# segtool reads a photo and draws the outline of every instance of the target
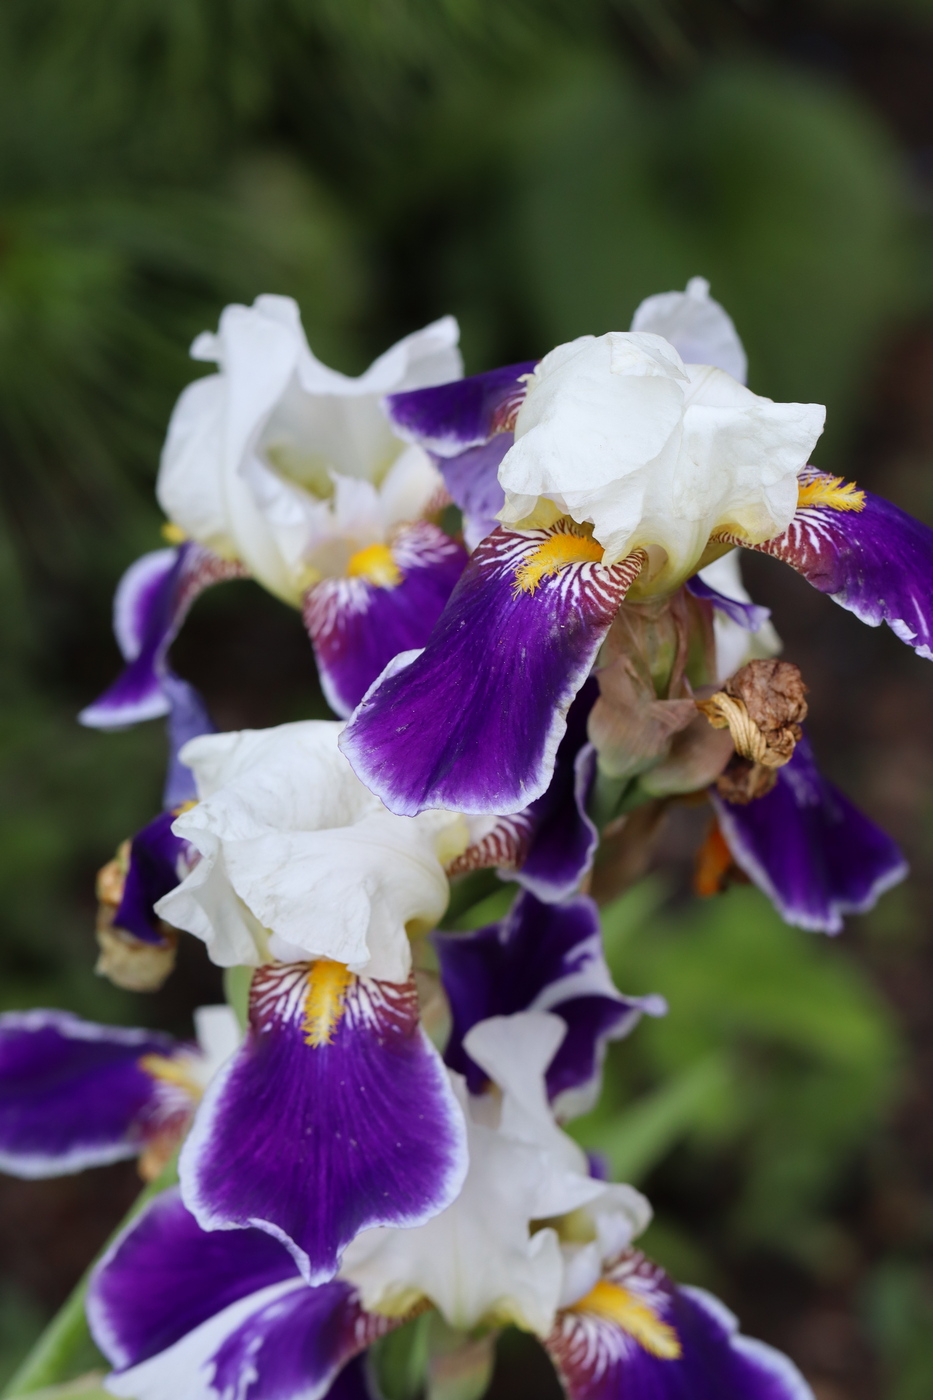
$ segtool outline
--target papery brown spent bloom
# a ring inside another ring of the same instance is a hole
[[[798,667],[791,663],[773,659],[751,661],[726,682],[722,689],[708,698],[696,701],[697,707],[715,729],[728,729],[736,752],[717,782],[717,789],[722,797],[734,803],[745,804],[766,794],[775,785],[777,769],[788,762],[801,735],[801,725],[807,714],[806,689]]]
[[[114,920],[122,898],[130,857],[130,843],[128,839],[119,847],[115,857],[99,870],[96,882],[98,905],[96,931],[99,953],[95,971],[123,989],[133,991],[153,991],[159,989],[174,968],[177,950],[177,933],[167,925],[162,925],[162,943],[148,943],[114,924]]]

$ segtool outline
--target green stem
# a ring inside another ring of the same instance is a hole
[[[71,1365],[90,1339],[85,1310],[85,1299],[92,1270],[112,1241],[143,1209],[158,1194],[177,1180],[177,1159],[173,1158],[158,1176],[141,1191],[124,1219],[85,1272],[59,1311],[47,1326],[3,1391],[3,1398],[20,1396],[44,1389],[62,1380]]]

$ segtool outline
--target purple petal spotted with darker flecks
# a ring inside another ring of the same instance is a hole
[[[133,837],[130,845],[129,862],[120,903],[114,915],[114,925],[146,943],[164,943],[164,935],[154,908],[156,902],[176,887],[188,872],[187,859],[190,850],[189,843],[174,834],[171,828],[177,813],[169,811],[162,813]]]
[[[766,607],[732,598],[711,587],[699,575],[695,575],[686,582],[686,589],[696,598],[709,601],[715,609],[749,632],[757,632],[771,616],[771,610]]]
[[[549,530],[513,531],[500,527],[478,546],[422,653],[397,658],[367,694],[339,741],[358,777],[395,812],[404,815],[438,807],[478,814],[519,812],[543,794],[549,784],[571,701],[586,679],[616,611],[645,560],[641,550],[613,567],[592,561],[566,563],[555,572],[538,577],[533,586],[519,587],[517,580],[552,547],[555,536],[568,533],[561,523]]]
[[[514,433],[502,432],[492,437],[488,442],[466,450],[452,457],[445,457],[435,454],[435,461],[442,474],[448,494],[462,512],[464,539],[468,549],[472,550],[498,526],[496,517],[504,504],[505,493],[498,479],[499,465],[514,441]]]
[[[88,1315],[95,1341],[114,1367],[121,1371],[161,1352],[232,1303],[274,1284],[298,1278],[294,1262],[285,1248],[264,1232],[248,1230],[210,1233],[201,1229],[182,1201],[177,1187],[161,1193],[120,1235],[94,1270],[89,1290]]]
[[[738,1333],[736,1319],[717,1299],[699,1290],[679,1287],[637,1250],[628,1251],[589,1295],[560,1315],[546,1346],[571,1400],[695,1400],[813,1400],[812,1391],[791,1361],[779,1351]]]
[[[550,1099],[578,1111],[596,1097],[607,1042],[628,1034],[643,1011],[661,1015],[666,1008],[658,997],[626,998],[615,989],[602,952],[598,911],[592,900],[582,896],[560,905],[542,903],[529,893],[521,894],[505,920],[467,934],[436,933],[433,938],[452,1015],[452,1030],[444,1057],[451,1068],[465,1075],[471,1092],[481,1093],[487,1077],[469,1056],[462,1042],[472,1026],[491,1017],[535,1010],[550,1011],[562,1018],[569,1029],[548,1069],[546,1080]]]
[[[159,1088],[139,1062],[148,1055],[171,1056],[177,1045],[170,1037],[153,1032],[95,1025],[61,1011],[36,1010],[0,1015],[0,1169],[17,1176],[35,1178],[58,1175],[135,1156],[144,1148],[148,1130],[158,1125],[160,1105]]]
[[[157,551],[136,561],[119,583],[114,604],[114,630],[127,666],[112,686],[78,716],[83,725],[106,729],[120,727],[168,714],[171,701],[162,684],[168,650],[195,598],[208,586],[231,579],[247,576],[241,564],[223,560],[198,544],[187,542],[177,549]]]
[[[897,636],[922,656],[933,660],[933,531],[891,503],[866,491],[863,509],[839,509],[827,504],[810,504],[798,509],[787,531],[762,545],[748,546],[782,560],[804,576],[809,583],[872,627],[886,622]],[[810,468],[800,475],[804,488],[826,483],[830,492],[835,479]],[[746,543],[729,536],[729,543]]]
[[[391,542],[392,557],[402,576],[398,584],[386,587],[360,577],[326,579],[307,592],[303,605],[303,618],[313,643],[325,697],[340,717],[348,716],[385,667],[397,654],[425,644],[468,560],[463,548],[432,523],[420,522],[399,528]]]
[[[515,413],[525,394],[524,376],[534,371],[536,361],[530,361],[507,366],[449,383],[390,395],[384,401],[388,417],[398,435],[444,457],[453,456],[467,448],[481,445],[497,432],[512,431]]]
[[[424,1222],[449,1205],[459,1191],[466,1169],[465,1125],[442,1061],[419,1024],[415,984],[396,985],[353,976],[337,963],[265,966],[253,976],[249,1031],[245,1044],[212,1082],[182,1154],[179,1172],[185,1200],[205,1229],[258,1226],[285,1242],[310,1283],[332,1277],[343,1249],[361,1230],[376,1225],[412,1226]]]
[[[872,907],[882,893],[905,877],[908,867],[896,843],[862,813],[818,770],[806,735],[799,742],[789,763],[778,770],[776,785],[768,794],[746,805],[730,804],[713,792],[712,797],[723,835],[738,866],[765,892],[786,922],[808,929],[835,933],[841,930],[843,914],[862,912]]]

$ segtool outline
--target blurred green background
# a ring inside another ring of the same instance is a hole
[[[933,4],[907,0],[123,0],[8,0],[0,9],[0,722],[0,1005],[63,1005],[93,1017],[187,1029],[192,1004],[218,994],[212,968],[187,944],[181,973],[152,999],[120,993],[93,977],[93,872],[157,806],[165,742],[158,724],[111,737],[80,730],[73,717],[115,674],[109,597],[123,567],[160,538],[152,485],[170,405],[194,371],[186,346],[227,304],[268,290],[297,296],[314,351],[345,372],[358,372],[395,339],[448,310],[459,316],[468,371],[541,354],[559,339],[626,326],[639,299],[703,273],[732,314],[749,350],[752,388],[776,398],[826,401],[830,423],[818,457],[933,523]],[[933,1391],[933,977],[933,674],[888,635],[869,631],[761,557],[746,572],[811,686],[811,732],[829,772],[902,841],[915,869],[911,882],[833,943],[782,927],[754,890],[699,907],[684,893],[695,816],[673,822],[655,874],[606,914],[613,969],[623,990],[664,992],[672,1013],[612,1051],[605,1106],[578,1130],[657,1203],[649,1247],[682,1278],[716,1287],[752,1331],[791,1351],[823,1400],[928,1400]],[[118,1167],[53,1184],[0,1180],[0,1365],[9,1370],[134,1194],[132,1168]],[[315,712],[320,702],[300,620],[250,584],[235,584],[201,600],[175,652],[178,669],[202,686],[221,727],[264,724]],[[499,1393],[542,1400],[549,1383],[521,1349],[504,1348]]]

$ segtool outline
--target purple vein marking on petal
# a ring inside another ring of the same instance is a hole
[[[813,1400],[812,1392],[790,1359],[770,1347],[738,1334],[736,1319],[718,1300],[700,1290],[677,1287],[662,1270],[636,1250],[629,1250],[608,1273],[608,1282],[624,1290],[622,1299],[640,1306],[644,1328],[641,1341],[619,1321],[585,1309],[585,1300],[576,1309],[563,1312],[546,1344],[564,1384],[569,1400],[617,1400],[621,1396],[649,1400]]]
[[[462,1041],[473,1026],[486,1018],[529,1010],[548,1010],[560,1016],[569,1029],[547,1071],[547,1087],[551,1099],[585,1089],[588,1097],[597,1086],[607,1043],[628,1033],[644,1011],[657,1015],[665,1009],[659,997],[626,998],[615,989],[602,952],[598,911],[593,901],[582,895],[564,904],[544,904],[527,892],[520,895],[505,920],[468,934],[434,933],[443,984],[450,1003],[453,1025],[444,1059],[452,1069],[465,1074],[470,1092],[480,1093],[487,1077],[469,1056]]]
[[[694,597],[711,602],[714,608],[748,631],[757,632],[771,616],[771,609],[753,603],[740,601],[721,593],[703,581],[699,575],[695,575],[686,582],[686,588]]]
[[[464,540],[470,552],[497,527],[496,517],[504,503],[505,493],[498,479],[498,471],[501,461],[513,443],[514,433],[501,431],[487,442],[447,458],[435,454],[435,460],[441,472],[450,497],[463,513]]]
[[[835,933],[842,930],[842,915],[870,910],[882,893],[905,877],[908,865],[894,841],[855,807],[843,793],[820,774],[806,736],[802,737],[790,762],[778,770],[777,784],[766,796],[744,806],[724,802],[714,791],[711,795],[725,839],[737,863],[770,899],[786,922],[806,929]]]
[[[839,510],[826,505],[800,507],[786,532],[763,544],[750,547],[782,560],[804,576],[808,582],[869,625],[877,626],[884,622],[922,657],[933,660],[933,531],[891,503],[866,491],[863,510]],[[800,477],[804,485],[827,476],[809,467]]]
[[[114,915],[114,925],[144,942],[161,944],[165,941],[158,917],[154,911],[155,902],[179,884],[186,871],[179,868],[189,848],[188,843],[171,832],[176,813],[168,811],[162,813],[132,838],[128,866],[121,901]]]
[[[424,646],[468,560],[462,547],[429,521],[401,527],[392,540],[392,555],[403,576],[399,585],[384,588],[361,577],[325,579],[306,594],[303,607],[304,622],[311,637],[325,695],[333,710],[343,718],[349,715],[387,665],[398,653]]]
[[[0,1169],[20,1177],[37,1178],[53,1176],[136,1156],[144,1146],[147,1122],[158,1107],[158,1089],[138,1061],[147,1054],[172,1055],[176,1044],[171,1037],[157,1033],[94,1025],[63,1011],[37,1010],[26,1012],[10,1012],[0,1017]]]
[[[211,1083],[183,1152],[179,1169],[185,1200],[206,1229],[224,1229],[255,1225],[277,1236],[290,1249],[308,1282],[321,1282],[335,1273],[341,1251],[362,1229],[381,1224],[408,1226],[423,1223],[451,1203],[459,1191],[466,1169],[465,1126],[442,1061],[419,1024],[415,983],[398,985],[351,977],[342,1015],[334,1026],[330,1043],[308,1044],[306,1013],[314,964],[263,967],[254,977],[251,992],[251,1028],[246,1043]]]
[[[534,371],[536,360],[504,367],[442,385],[390,395],[384,401],[389,419],[398,435],[442,456],[452,456],[467,448],[485,443],[497,430],[507,427],[506,420],[510,409],[524,397],[523,376]]]
[[[341,736],[340,745],[360,779],[395,812],[407,816],[436,806],[476,814],[519,812],[543,794],[550,782],[570,703],[586,679],[611,621],[642,563],[640,551],[611,568],[595,562],[571,563],[542,579],[534,592],[516,589],[516,572],[562,528],[514,532],[500,527],[478,546],[423,651],[413,659],[398,658],[371,688]]]
[[[121,647],[131,644],[135,652],[127,657],[128,665],[106,692],[79,714],[80,722],[91,727],[111,729],[168,714],[170,702],[162,683],[168,649],[195,598],[211,584],[247,576],[241,564],[223,560],[194,542],[187,542],[174,551],[159,551],[136,562],[118,585],[115,606],[115,629]],[[160,561],[149,566],[149,572],[142,567],[146,560]]]
[[[154,1199],[111,1245],[93,1273],[89,1289],[88,1316],[95,1341],[114,1366],[122,1370],[155,1355],[235,1301],[276,1283],[298,1277],[293,1259],[279,1243],[263,1232],[250,1230],[208,1233],[202,1230],[182,1202],[178,1188],[170,1188]]]

